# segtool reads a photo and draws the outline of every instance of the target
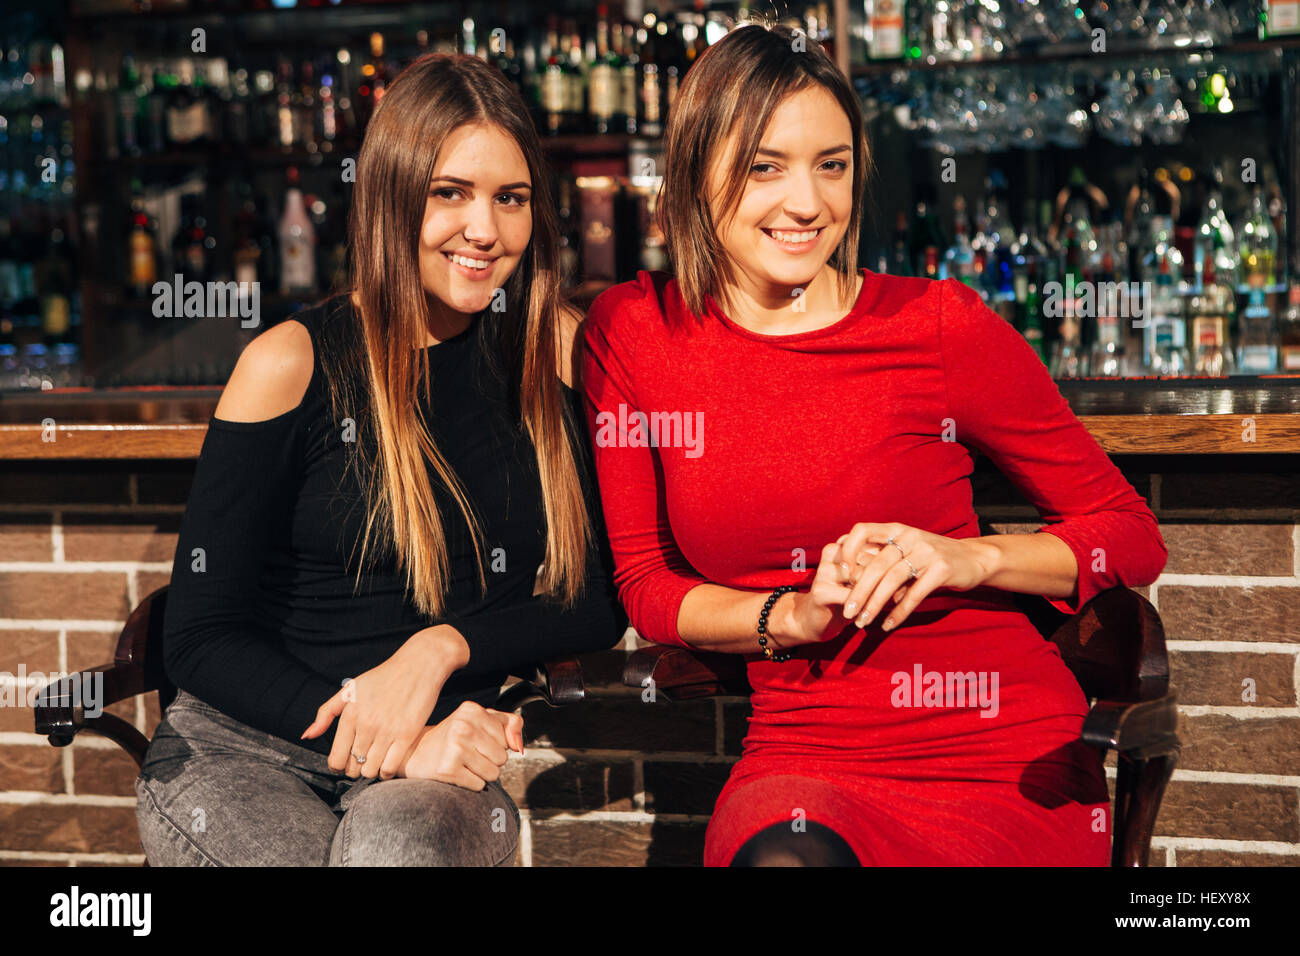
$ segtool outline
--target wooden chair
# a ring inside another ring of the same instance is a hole
[[[1163,626],[1154,607],[1134,591],[1118,587],[1098,595],[1073,616],[1061,614],[1040,598],[1018,595],[1022,607],[1043,636],[1054,641],[1088,697],[1096,699],[1083,725],[1082,740],[1104,752],[1113,747],[1118,755],[1111,866],[1145,866],[1158,808],[1178,757],[1175,694],[1170,687]],[[627,698],[639,695],[652,679],[657,695],[668,701],[717,696],[749,696],[750,690],[742,657],[659,645],[631,650],[611,650],[541,663],[503,691],[494,707],[509,713],[537,699],[556,707],[590,698]],[[68,746],[79,732],[88,731],[114,740],[141,766],[148,746],[148,739],[130,723],[106,711],[94,717],[86,716],[79,689],[103,673],[103,708],[143,693],[158,692],[161,711],[177,696],[162,670],[161,639],[167,587],[151,593],[131,614],[120,635],[114,661],[52,683],[37,696],[34,728],[55,746]]]

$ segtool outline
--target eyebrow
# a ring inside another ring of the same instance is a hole
[[[432,178],[431,182],[448,182],[471,187],[475,185],[472,181],[461,179],[456,177],[444,176],[438,176]],[[532,185],[526,182],[517,182],[504,185],[498,188],[501,190],[505,190],[522,188],[532,190]]]
[[[785,159],[789,157],[785,152],[760,146],[756,151],[757,153],[772,156],[779,159]],[[816,154],[818,158],[831,154],[851,150],[850,145],[844,144],[837,146],[828,148]]]

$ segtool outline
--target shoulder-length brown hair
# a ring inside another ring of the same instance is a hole
[[[839,295],[847,309],[855,284],[863,196],[871,162],[859,101],[849,82],[818,42],[779,24],[754,23],[735,29],[707,49],[691,66],[678,92],[666,128],[664,154],[664,171],[657,212],[680,291],[689,310],[698,317],[706,312],[706,295],[717,295],[723,284],[735,283],[735,270],[718,238],[709,203],[709,174],[712,163],[723,154],[730,136],[736,135],[736,147],[723,191],[716,204],[717,221],[724,222],[735,212],[748,180],[748,172],[772,114],[787,96],[817,85],[828,91],[844,109],[852,130],[854,203],[847,231],[828,262],[837,269]]]
[[[522,98],[498,69],[471,55],[426,54],[413,61],[392,81],[370,120],[359,155],[349,221],[350,280],[344,293],[359,306],[332,314],[354,316],[356,321],[325,323],[321,358],[336,424],[351,416],[359,436],[348,459],[364,490],[367,512],[357,578],[368,554],[383,546],[405,572],[407,590],[419,611],[434,618],[443,614],[449,571],[445,529],[432,490],[429,470],[451,495],[469,527],[477,558],[479,589],[485,590],[483,531],[463,487],[430,436],[421,406],[429,398],[430,371],[425,345],[430,316],[418,264],[418,243],[431,179],[443,142],[461,125],[480,122],[496,126],[518,144],[531,174],[532,237],[504,290],[505,311],[484,310],[475,333],[495,372],[505,380],[510,406],[528,432],[536,452],[547,526],[544,570],[540,582],[543,593],[571,606],[583,584],[586,546],[592,539],[575,458],[582,436],[560,389],[560,311],[565,305],[559,269],[557,216],[540,142]]]

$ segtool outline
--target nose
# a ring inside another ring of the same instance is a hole
[[[463,228],[463,233],[467,242],[477,246],[489,248],[495,244],[498,238],[498,232],[495,220],[495,211],[490,196],[472,203],[467,207],[466,218]]]
[[[783,211],[791,218],[802,223],[813,222],[816,218],[822,206],[816,183],[810,171],[804,170],[797,170],[792,172],[787,181],[788,186],[783,201]]]

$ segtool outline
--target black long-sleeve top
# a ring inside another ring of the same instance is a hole
[[[558,656],[611,647],[628,625],[612,583],[612,565],[585,435],[575,442],[577,463],[596,544],[587,550],[585,591],[569,610],[532,594],[545,550],[546,521],[534,448],[517,415],[507,413],[504,382],[486,371],[477,316],[465,331],[428,349],[432,393],[424,412],[434,442],[457,475],[481,523],[488,560],[486,596],[481,596],[469,530],[459,509],[431,470],[430,477],[446,534],[450,573],[445,615],[433,620],[415,610],[393,559],[362,572],[359,593],[352,593],[366,514],[360,485],[347,465],[342,426],[334,422],[321,362],[321,323],[354,320],[346,295],[295,315],[312,335],[316,369],[299,407],[266,421],[238,423],[211,417],[179,535],[164,622],[164,668],[171,682],[239,721],[327,755],[332,747],[335,727],[311,741],[299,738],[323,703],[338,691],[342,681],[381,664],[417,631],[440,622],[456,626],[470,647],[470,663],[449,678],[427,723],[438,723],[467,698],[490,706],[511,669]],[[562,383],[562,392],[580,426],[584,413],[578,393]]]

